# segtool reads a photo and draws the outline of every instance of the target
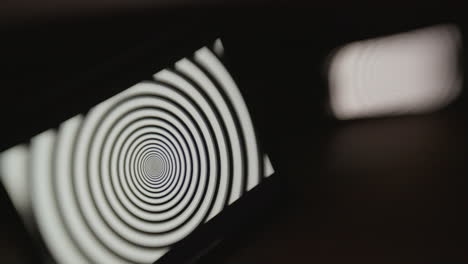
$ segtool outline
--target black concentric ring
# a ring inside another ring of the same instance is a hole
[[[37,214],[44,215],[40,222],[53,254],[60,260],[71,263],[152,263],[198,227],[211,219],[257,184],[264,175],[255,133],[244,101],[235,83],[217,56],[210,49],[204,48],[195,53],[194,58],[177,61],[172,69],[163,70],[154,75],[154,80],[139,83],[93,108],[84,116],[79,116],[64,123],[57,132],[57,138],[39,138],[36,146],[51,141],[50,167],[39,167],[38,177],[51,184],[50,189],[42,188],[39,197],[45,211]],[[75,257],[76,261],[63,258],[65,252]],[[45,200],[41,198],[50,196],[54,199]],[[52,222],[61,224],[53,226]]]

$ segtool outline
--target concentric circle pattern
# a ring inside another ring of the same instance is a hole
[[[54,259],[60,263],[153,263],[168,251],[170,247],[187,236],[199,226],[207,222],[261,181],[264,174],[264,161],[259,149],[250,116],[239,90],[217,55],[210,49],[205,47],[197,51],[192,58],[179,60],[173,67],[157,72],[151,81],[141,82],[96,106],[85,115],[77,116],[61,124],[58,130],[49,130],[32,139],[30,158],[34,175],[32,182],[32,208],[40,232]],[[223,47],[217,41],[217,50]]]

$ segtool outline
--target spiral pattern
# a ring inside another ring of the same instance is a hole
[[[32,206],[39,230],[54,258],[61,263],[152,263],[166,253],[172,245],[186,237],[198,227],[211,219],[261,181],[264,176],[264,161],[260,152],[251,119],[244,101],[234,81],[215,52],[205,46],[196,52],[192,58],[185,58],[175,63],[174,68],[161,70],[153,76],[153,80],[139,83],[91,109],[85,116],[79,115],[61,124],[58,130],[49,130],[33,138],[31,145],[31,164],[34,175],[31,184]],[[221,44],[217,41],[218,51]]]

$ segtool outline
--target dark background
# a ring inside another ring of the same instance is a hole
[[[218,37],[222,37],[226,52],[226,62],[246,98],[265,150],[269,154],[277,174],[252,194],[224,219],[225,223],[237,222],[234,231],[222,234],[227,238],[199,259],[199,263],[446,263],[467,261],[466,182],[468,154],[466,92],[453,104],[441,112],[424,115],[351,121],[335,121],[327,111],[327,60],[335,49],[348,42],[391,34],[441,23],[453,23],[459,26],[464,40],[468,29],[467,9],[455,3],[393,1],[382,3],[350,2],[342,4],[337,1],[318,3],[256,1],[248,4],[244,1],[228,1],[221,6],[213,1],[204,1],[200,7],[189,1],[164,2],[136,1],[105,1],[64,4],[50,0],[40,4],[23,1],[0,4],[0,110],[1,126],[0,151],[17,144],[79,113],[83,112],[112,95],[151,75]],[[33,248],[31,239],[19,223],[19,219],[2,189],[0,204],[2,212],[0,223],[0,262],[5,263],[36,263],[40,253]],[[466,73],[466,53],[462,53],[462,71]]]

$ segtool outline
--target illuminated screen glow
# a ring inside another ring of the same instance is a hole
[[[351,119],[355,118],[418,113],[430,112],[442,108],[456,98],[461,89],[461,76],[458,66],[458,58],[461,39],[460,33],[455,25],[440,25],[396,35],[351,43],[337,50],[331,61],[329,72],[330,98],[331,107],[334,114],[338,119]]]
[[[154,74],[152,81],[141,82],[97,105],[86,114],[73,117],[63,123],[56,129],[50,129],[32,138],[30,143],[14,147],[0,154],[0,167],[1,179],[18,211],[29,228],[37,228],[56,263],[111,263],[115,264],[138,263],[152,263],[169,251],[171,246],[186,237],[199,226],[207,222],[274,172],[269,158],[260,151],[249,111],[235,82],[219,58],[225,53],[221,41],[217,40],[212,48],[204,47],[195,52],[192,59],[185,58],[177,61],[172,69],[167,68]]]

